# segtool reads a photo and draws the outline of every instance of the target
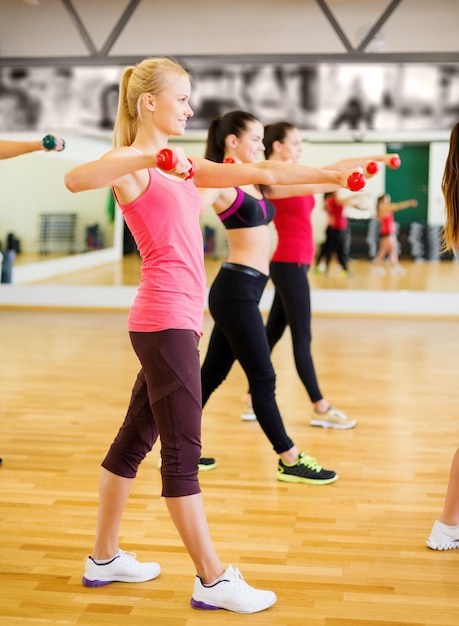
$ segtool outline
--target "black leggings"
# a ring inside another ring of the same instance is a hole
[[[159,434],[161,443],[163,497],[178,497],[192,495],[200,492],[198,477],[198,464],[201,452],[201,400],[199,338],[193,330],[170,329],[158,332],[131,332],[130,336],[133,347],[142,365],[133,388],[130,403],[125,419],[102,464],[105,469],[117,475],[128,478],[134,478],[141,462],[151,450]]]
[[[325,253],[326,261],[327,270],[328,269],[333,253],[336,253],[339,264],[347,271],[347,265],[348,261],[345,246],[346,231],[329,227],[328,226],[327,231],[326,255]]]
[[[270,269],[270,275],[275,288],[274,300],[269,314],[266,329],[269,344],[271,351],[283,334],[286,327],[290,325],[296,369],[306,389],[311,401],[315,403],[323,398],[318,383],[310,350],[311,338],[311,322],[310,289],[307,274],[310,266],[291,263],[271,262]]]
[[[209,294],[209,308],[215,322],[210,339],[207,353],[201,371],[203,408],[212,393],[226,378],[235,360],[238,360],[248,379],[252,395],[253,408],[260,425],[277,453],[282,453],[292,448],[294,444],[287,434],[275,398],[275,374],[271,361],[270,352],[263,320],[258,305],[267,281],[267,276],[244,266],[235,266],[228,270],[228,264],[223,264],[211,287]]]

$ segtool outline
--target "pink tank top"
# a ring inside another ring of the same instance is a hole
[[[383,236],[395,233],[396,228],[395,225],[395,221],[393,213],[391,211],[384,214],[379,218],[380,222],[380,235],[384,235]]]
[[[277,262],[293,263],[311,265],[314,258],[315,249],[311,219],[311,214],[315,204],[314,195],[302,196],[270,200],[276,208],[274,222],[278,237],[277,246],[271,260]]]
[[[325,200],[326,205],[326,209],[328,213],[329,217],[329,227],[339,230],[346,230],[348,222],[346,217],[344,213],[344,205],[337,201],[332,195]]]
[[[154,332],[169,329],[190,329],[201,335],[206,288],[206,279],[204,267],[203,242],[199,221],[201,197],[193,182],[170,177],[154,169],[149,169],[150,181],[147,189],[139,198],[127,204],[118,203],[136,243],[142,259],[140,284],[128,318],[129,331]]]

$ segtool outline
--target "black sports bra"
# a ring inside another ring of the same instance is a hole
[[[273,220],[275,213],[275,208],[273,204],[264,198],[258,199],[247,194],[238,187],[236,187],[237,197],[232,205],[218,216],[226,229],[249,228],[268,224]]]

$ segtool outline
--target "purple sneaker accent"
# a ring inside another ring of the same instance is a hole
[[[160,566],[156,563],[152,562],[146,563],[139,563],[136,559],[134,554],[119,550],[117,555],[106,563],[98,563],[90,556],[86,559],[85,569],[82,581],[83,585],[87,587],[100,587],[115,582],[144,582],[156,578],[160,572]]]
[[[238,613],[247,614],[263,611],[273,605],[277,599],[275,593],[265,590],[256,589],[247,584],[238,569],[234,569],[230,564],[225,572],[211,585],[204,585],[198,575],[196,576],[191,601],[191,606],[196,609],[209,610],[224,609]]]
[[[205,610],[219,610],[220,607],[207,604],[203,602],[194,600],[192,597],[190,603],[193,608]]]
[[[110,580],[109,581],[93,580],[88,580],[84,575],[82,578],[82,582],[84,586],[91,588],[104,586],[112,583],[114,581]]]

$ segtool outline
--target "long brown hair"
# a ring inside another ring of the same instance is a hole
[[[459,122],[457,122],[452,129],[450,137],[449,152],[446,161],[441,187],[445,202],[446,220],[442,233],[444,250],[457,250],[459,238]]]

